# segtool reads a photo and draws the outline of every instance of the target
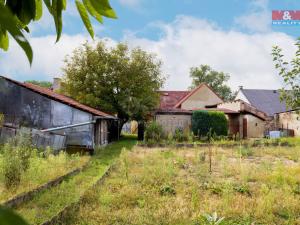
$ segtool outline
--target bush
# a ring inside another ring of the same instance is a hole
[[[30,164],[30,160],[31,154],[33,148],[30,134],[25,132],[21,130],[18,133],[14,138],[9,141],[10,145],[13,146],[13,151],[17,154],[20,159],[20,165],[23,171],[25,171],[29,168]]]
[[[150,122],[146,128],[145,135],[145,142],[157,143],[161,142],[161,141],[163,137],[163,129],[161,125],[155,122]]]
[[[228,134],[228,122],[223,112],[207,111],[203,111],[199,110],[201,111],[194,111],[192,117],[192,129],[193,133],[199,136],[205,136],[209,132],[210,128],[212,129],[212,133],[216,134],[218,136],[227,136]]]
[[[22,174],[29,168],[30,164],[30,160],[32,148],[30,134],[25,133],[20,131],[17,136],[13,138],[4,146],[3,155],[3,159],[2,171],[3,169],[5,187],[8,188],[14,187],[19,185],[21,178]]]
[[[184,139],[186,139],[182,128],[176,128],[174,134],[174,140],[178,142],[182,142],[186,140]]]
[[[4,145],[3,159],[2,171],[3,169],[5,187],[8,189],[12,187],[18,186],[21,180],[22,170],[21,164],[22,165],[18,152],[14,151],[13,147],[9,144]]]

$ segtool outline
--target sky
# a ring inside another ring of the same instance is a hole
[[[163,63],[162,70],[167,79],[163,89],[174,90],[185,90],[190,86],[191,82],[189,75],[190,68],[205,64],[210,65],[213,69],[228,73],[231,77],[228,84],[234,91],[240,86],[247,88],[274,89],[282,87],[282,81],[274,67],[271,55],[273,45],[278,45],[283,48],[283,52],[287,60],[291,59],[295,52],[295,41],[300,35],[300,26],[273,26],[271,16],[273,10],[300,10],[300,0],[294,0],[167,0],[110,0],[111,4],[118,16],[118,20],[105,19],[104,24],[99,24],[93,20],[96,37],[94,41],[90,38],[81,21],[73,1],[68,1],[67,11],[63,15],[64,22],[63,27],[63,34],[61,40],[55,44],[56,37],[54,24],[51,17],[45,10],[42,19],[30,25],[31,33],[27,36],[32,46],[34,54],[33,63],[31,67],[23,52],[11,38],[9,52],[0,51],[0,74],[20,81],[31,80],[41,80],[52,81],[53,77],[63,77],[64,59],[72,54],[73,50],[87,41],[91,43],[102,39],[112,46],[118,42],[126,42],[131,48],[138,47],[155,54]]]

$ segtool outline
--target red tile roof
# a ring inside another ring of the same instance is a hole
[[[63,103],[71,106],[80,110],[85,111],[97,116],[102,116],[108,118],[116,118],[113,116],[96,109],[80,103],[73,99],[64,95],[60,94],[57,93],[47,88],[45,88],[29,83],[24,83],[16,81],[6,77],[0,76],[0,77],[12,82],[18,85],[28,89],[35,92],[52,99]]]
[[[169,109],[174,108],[177,103],[187,95],[191,92],[189,91],[159,91],[160,95],[160,104],[159,108],[162,109]]]

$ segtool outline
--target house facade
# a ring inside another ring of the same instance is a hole
[[[223,102],[223,101],[210,87],[205,84],[198,85],[198,87],[191,91],[160,91],[160,104],[158,108],[155,113],[155,119],[163,128],[166,133],[174,133],[176,128],[180,128],[184,130],[191,128],[191,119],[193,110],[206,108],[207,106],[216,105]]]
[[[241,100],[229,102],[224,102],[221,97],[217,94],[206,84],[200,84],[198,87],[191,91],[160,91],[160,104],[155,113],[155,119],[163,128],[166,133],[173,133],[176,128],[187,129],[191,129],[192,113],[196,110],[217,111],[224,112],[228,120],[228,124],[229,136],[237,135],[242,138],[264,137],[265,133],[265,127],[268,116],[263,112],[259,110],[247,103]]]
[[[281,131],[283,136],[300,136],[300,122],[299,124],[300,119],[298,110],[293,110],[289,107],[287,105],[285,101],[280,99],[280,91],[276,90],[254,89],[245,89],[241,87],[238,92],[237,97],[236,95],[236,100],[240,99],[244,101],[262,111],[266,113],[269,118],[265,130],[270,131],[274,130],[277,131]]]
[[[40,87],[29,83],[24,83],[0,76],[0,113],[4,114],[4,123],[1,129],[0,139],[2,141],[15,134],[19,129],[28,130],[32,133],[33,140],[38,147],[42,147],[49,146],[56,150],[72,146],[82,147],[88,149],[93,149],[99,145],[104,145],[118,137],[118,121],[116,117],[79,103],[73,99],[55,92],[49,89]]]

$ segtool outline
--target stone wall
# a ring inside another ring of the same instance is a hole
[[[276,125],[278,129],[282,129],[280,128],[286,129],[290,129],[294,130],[294,135],[296,136],[300,136],[300,115],[299,111],[291,111],[289,112],[279,113],[276,119]]]
[[[176,128],[186,129],[190,129],[191,127],[191,115],[171,115],[173,114],[162,115],[158,114],[157,116],[156,114],[156,122],[160,124],[163,128],[165,133],[167,134],[171,132],[172,133],[174,133]]]

